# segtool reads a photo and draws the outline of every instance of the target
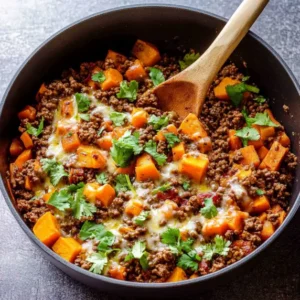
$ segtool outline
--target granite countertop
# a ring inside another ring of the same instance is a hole
[[[73,0],[10,0],[6,1],[2,0],[0,4],[0,64],[1,68],[0,85],[0,99],[18,67],[35,48],[52,34],[74,21],[99,11],[119,6],[140,3],[163,3],[167,1],[101,0],[91,0],[87,1]],[[28,300],[35,299],[120,299],[115,296],[97,292],[73,280],[49,263],[33,245],[14,219],[0,193],[0,230],[1,234],[0,245],[0,300],[24,299]],[[199,299],[232,299],[264,299],[300,299],[300,210],[284,233],[266,253],[263,260],[251,270],[225,286],[217,288],[201,296],[199,292]],[[252,29],[256,33],[271,45],[283,58],[294,73],[299,82],[300,78],[300,0],[272,0]],[[200,0],[182,0],[168,1],[168,3],[180,4],[206,10],[228,18],[238,6],[241,0],[216,0],[212,1]]]

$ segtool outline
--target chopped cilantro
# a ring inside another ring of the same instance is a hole
[[[53,159],[43,158],[45,159],[41,159],[42,169],[50,176],[50,180],[52,184],[52,185],[56,186],[58,184],[62,177],[68,176],[68,174],[64,169],[63,165],[62,165],[54,160]]]
[[[90,115],[88,114],[80,113],[78,114],[81,119],[86,121],[90,121]]]
[[[213,199],[211,198],[207,198],[203,200],[205,205],[200,211],[201,213],[205,218],[210,219],[214,217],[218,214],[218,211],[216,207],[213,202]]]
[[[164,133],[164,135],[167,141],[169,147],[171,148],[175,146],[176,144],[180,143],[180,140],[177,135],[176,135],[172,133]]]
[[[245,82],[249,80],[250,78],[250,76],[245,76],[242,78],[242,82]]]
[[[98,251],[105,253],[109,253],[116,250],[117,249],[112,249],[111,247],[114,243],[115,242],[115,238],[114,234],[110,231],[105,231],[101,237],[100,240],[100,242],[97,247]]]
[[[109,117],[116,127],[117,126],[122,126],[124,123],[126,118],[126,114],[117,112],[114,112],[110,113]]]
[[[144,271],[148,269],[148,262],[147,258],[148,254],[145,250],[146,250],[146,246],[145,242],[137,241],[133,246],[132,248],[126,256],[125,258],[125,262],[128,261],[129,261],[134,258],[137,259],[139,259],[141,265]]]
[[[69,190],[63,189],[59,191],[55,191],[51,196],[48,202],[46,203],[57,208],[58,210],[63,211],[66,209],[70,208],[70,204],[72,200],[72,197],[68,191]]]
[[[161,238],[162,239],[162,243],[169,245],[177,245],[180,237],[180,233],[179,229],[175,228],[168,227],[167,230],[162,233]]]
[[[253,124],[264,126],[268,126],[276,127],[280,126],[272,122],[268,114],[266,113],[256,113],[255,117],[253,119],[254,123]]]
[[[129,82],[129,85],[127,81],[122,81],[120,85],[120,91],[121,92],[117,93],[117,98],[125,98],[129,100],[130,102],[134,102],[137,98],[138,82],[134,80],[133,80]]]
[[[27,132],[28,133],[37,137],[38,136],[42,133],[44,126],[44,117],[42,117],[40,123],[39,122],[38,128],[36,128],[29,123],[26,124]]]
[[[184,270],[189,269],[194,270],[192,271],[197,271],[199,267],[198,264],[198,262],[193,259],[193,258],[186,254],[182,254],[177,263],[177,266],[183,268]]]
[[[100,136],[104,130],[105,128],[106,127],[102,126],[97,133],[97,136]]]
[[[149,211],[142,211],[138,216],[134,218],[134,221],[137,225],[142,226],[143,226],[144,223],[147,219],[149,215]]]
[[[242,129],[236,131],[235,135],[241,138],[243,145],[243,146],[247,146],[249,140],[255,140],[253,141],[259,140],[260,136],[259,132],[256,129],[247,127],[243,127]]]
[[[154,85],[155,86],[156,86],[165,81],[165,78],[162,71],[156,68],[151,67],[150,69],[150,73],[149,74],[152,81]]]
[[[152,190],[152,194],[157,194],[159,192],[164,192],[170,190],[172,188],[172,184],[170,183],[167,183],[163,184],[163,185],[156,188]]]
[[[185,191],[189,190],[190,188],[190,182],[186,181],[184,182],[183,182],[182,186]]]
[[[136,192],[130,180],[130,178],[128,174],[118,174],[116,177],[116,183],[115,188],[118,193],[121,191],[126,191],[130,190],[135,194]]]
[[[77,184],[72,184],[67,187],[67,189],[69,193],[74,193],[79,189],[83,187],[84,187],[84,183],[82,182],[81,182]]]
[[[107,265],[108,261],[107,256],[103,253],[94,253],[89,257],[88,256],[87,261],[92,263],[92,265],[90,269],[88,270],[90,271],[97,274],[101,274],[105,266]]]
[[[120,138],[117,140],[113,140],[113,145],[110,152],[112,157],[116,164],[120,167],[124,167],[128,166],[130,162],[134,155],[137,155],[141,153],[143,149],[143,147],[139,145],[139,136],[137,132],[131,135],[131,131],[126,131],[124,135]]]
[[[182,71],[183,70],[189,66],[197,60],[200,56],[200,54],[198,53],[189,53],[184,56],[183,60],[179,60],[179,64]]]
[[[165,154],[158,153],[157,150],[157,145],[152,139],[145,144],[145,148],[144,150],[153,157],[159,166],[161,166],[165,163],[167,158]]]
[[[153,126],[154,130],[159,130],[164,127],[168,125],[169,121],[169,118],[166,116],[162,116],[158,117],[154,115],[151,115],[149,119],[148,123]]]
[[[90,107],[91,101],[87,95],[82,93],[76,93],[75,96],[76,101],[78,109],[78,112],[83,113],[87,111],[88,111],[89,107]]]
[[[103,71],[101,71],[92,75],[92,79],[93,81],[101,83],[105,81],[106,79],[106,78]]]
[[[106,175],[103,171],[102,173],[96,175],[96,179],[98,183],[103,184],[104,184],[108,183],[108,179],[107,174]]]
[[[257,189],[256,192],[256,194],[260,196],[264,195],[264,191],[261,189]]]
[[[106,230],[103,224],[97,224],[93,222],[87,221],[85,221],[80,230],[80,231],[79,235],[82,240],[97,238],[96,239],[100,240],[101,237]]]
[[[255,93],[259,93],[259,89],[256,87],[246,84],[244,82],[233,85],[230,85],[226,86],[226,91],[228,95],[231,100],[233,105],[237,107],[239,106],[243,99],[243,93],[247,91]]]
[[[72,204],[73,216],[77,219],[82,219],[80,218],[84,216],[87,217],[92,216],[96,211],[97,210],[95,206],[93,204],[86,202],[85,198],[83,194],[83,188],[81,188],[77,190],[75,196],[74,195],[74,200]]]
[[[218,235],[214,238],[214,242],[213,243],[209,243],[201,246],[200,249],[203,253],[203,258],[207,260],[211,260],[215,254],[222,255],[220,256],[225,256],[227,255],[229,251],[229,247],[231,243],[231,242],[226,240],[222,237]]]
[[[260,95],[256,97],[255,96],[254,101],[255,101],[260,104],[265,103],[266,102],[266,98],[264,96]]]

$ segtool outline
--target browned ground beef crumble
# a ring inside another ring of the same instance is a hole
[[[207,180],[218,197],[222,197],[223,178],[233,173],[233,164],[239,162],[242,157],[238,151],[231,160],[229,153],[228,129],[238,129],[244,127],[245,121],[240,108],[236,108],[228,101],[219,100],[215,97],[214,89],[225,77],[240,80],[244,77],[234,64],[228,64],[221,70],[209,89],[200,118],[212,140],[212,151],[208,152],[209,165],[206,175]],[[41,118],[45,119],[45,126],[43,131],[38,137],[32,136],[33,146],[32,151],[37,159],[45,158],[48,145],[48,140],[53,130],[52,125],[54,115],[60,100],[75,93],[84,93],[90,90],[86,80],[90,75],[92,70],[97,66],[105,70],[117,67],[111,59],[103,61],[81,63],[79,71],[70,69],[62,74],[62,78],[47,84],[45,93],[37,95],[35,106],[37,110],[36,120],[22,119],[19,128],[20,133],[26,131],[26,123],[37,127]],[[249,195],[255,197],[258,189],[264,190],[272,205],[278,204],[287,211],[294,171],[297,165],[297,157],[289,151],[278,171],[270,171],[266,169],[256,169],[252,167],[251,175],[243,179],[242,184],[246,189]],[[226,256],[214,255],[211,260],[203,259],[199,262],[199,269],[195,272],[186,269],[187,275],[196,274],[200,276],[214,272],[242,258],[251,252],[262,243],[260,234],[263,226],[262,222],[258,216],[250,216],[244,220],[244,227],[241,232],[228,230],[223,236],[232,243]],[[45,181],[45,172],[35,171],[33,159],[26,162],[21,172],[15,169],[10,181],[17,206],[26,223],[32,228],[36,222],[45,212],[50,211],[54,212],[54,208],[46,204],[42,197],[34,197],[34,193],[24,188],[26,175],[33,184]],[[149,268],[144,272],[137,258],[127,261],[124,256],[120,263],[125,269],[124,275],[126,280],[142,282],[163,282],[167,280],[176,266],[176,258],[169,249],[151,252],[148,257]],[[154,85],[150,79],[140,82],[136,103],[132,103],[124,99],[118,99],[115,94],[119,92],[119,87],[104,91],[100,89],[96,90],[94,95],[100,102],[112,106],[116,112],[132,112],[134,107],[143,107],[148,113],[158,116],[167,114],[158,109],[158,98],[150,92],[143,94]],[[91,217],[83,217],[79,220],[68,213],[58,219],[62,232],[77,237],[84,221],[89,220],[99,224],[110,218],[117,218],[123,215],[125,203],[130,200],[126,193],[120,192],[113,200],[108,208],[96,202],[96,211]],[[203,206],[198,200],[198,191],[194,188],[179,195],[178,188],[182,183],[176,176],[176,171],[171,181],[173,187],[169,196],[179,207],[174,217],[181,221],[197,214]],[[83,121],[79,126],[78,135],[82,144],[94,144],[99,136],[99,129],[104,127],[102,135],[107,131],[107,125],[100,114],[93,114],[89,121]],[[70,176],[63,178],[64,183],[73,184],[95,182],[97,172],[92,169],[76,167],[70,162],[63,166]],[[153,66],[162,71],[166,80],[180,71],[178,58],[163,55],[160,62]],[[124,239],[132,246],[137,238],[143,238],[148,228],[134,224],[131,218],[123,218],[123,222],[134,229],[122,235]],[[253,94],[250,93],[245,104],[250,117],[254,117],[256,113],[261,112],[268,108],[267,102],[260,104],[253,100]],[[141,129],[139,144],[143,145],[154,138],[156,132],[150,124]],[[165,200],[165,192],[158,197],[150,197],[144,208],[150,210],[150,206],[155,207],[161,207]],[[73,262],[77,265],[88,270],[92,264],[86,260],[87,256],[85,251],[81,251]],[[266,217],[274,226],[278,226],[279,213],[269,209],[266,213]],[[118,69],[123,76],[136,58],[131,58],[122,61]],[[196,229],[186,233],[191,238],[198,238],[203,226],[198,221]],[[168,154],[168,144],[163,141],[158,143],[157,152]],[[187,146],[191,149],[196,145],[186,136],[180,133],[180,139],[187,142]],[[285,128],[276,126],[276,135],[267,141],[270,145]],[[180,123],[179,119],[174,113],[168,124],[174,124],[177,128]],[[116,173],[107,178],[108,183],[114,183]],[[123,242],[117,238],[113,247],[118,248]],[[143,186],[153,188],[153,182],[145,182]],[[238,202],[236,196],[232,193],[232,199]],[[165,226],[166,222],[162,221],[160,226]],[[218,207],[218,199],[214,204]],[[93,244],[95,250],[98,244]],[[135,129],[128,123],[129,128]],[[89,112],[95,107],[91,106]]]

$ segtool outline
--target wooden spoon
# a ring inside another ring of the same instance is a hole
[[[179,116],[183,118],[189,113],[200,114],[208,89],[218,72],[246,34],[251,26],[260,14],[268,2],[268,0],[244,0],[232,16],[226,25],[211,45],[201,57],[189,67],[173,77],[155,87],[153,91],[157,95],[159,106],[162,110],[169,111],[173,111],[177,112]]]

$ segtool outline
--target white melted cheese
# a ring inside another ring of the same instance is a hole
[[[173,171],[178,171],[178,167],[179,163],[177,162],[170,162],[161,168],[161,179],[166,181],[173,177],[174,177]]]

